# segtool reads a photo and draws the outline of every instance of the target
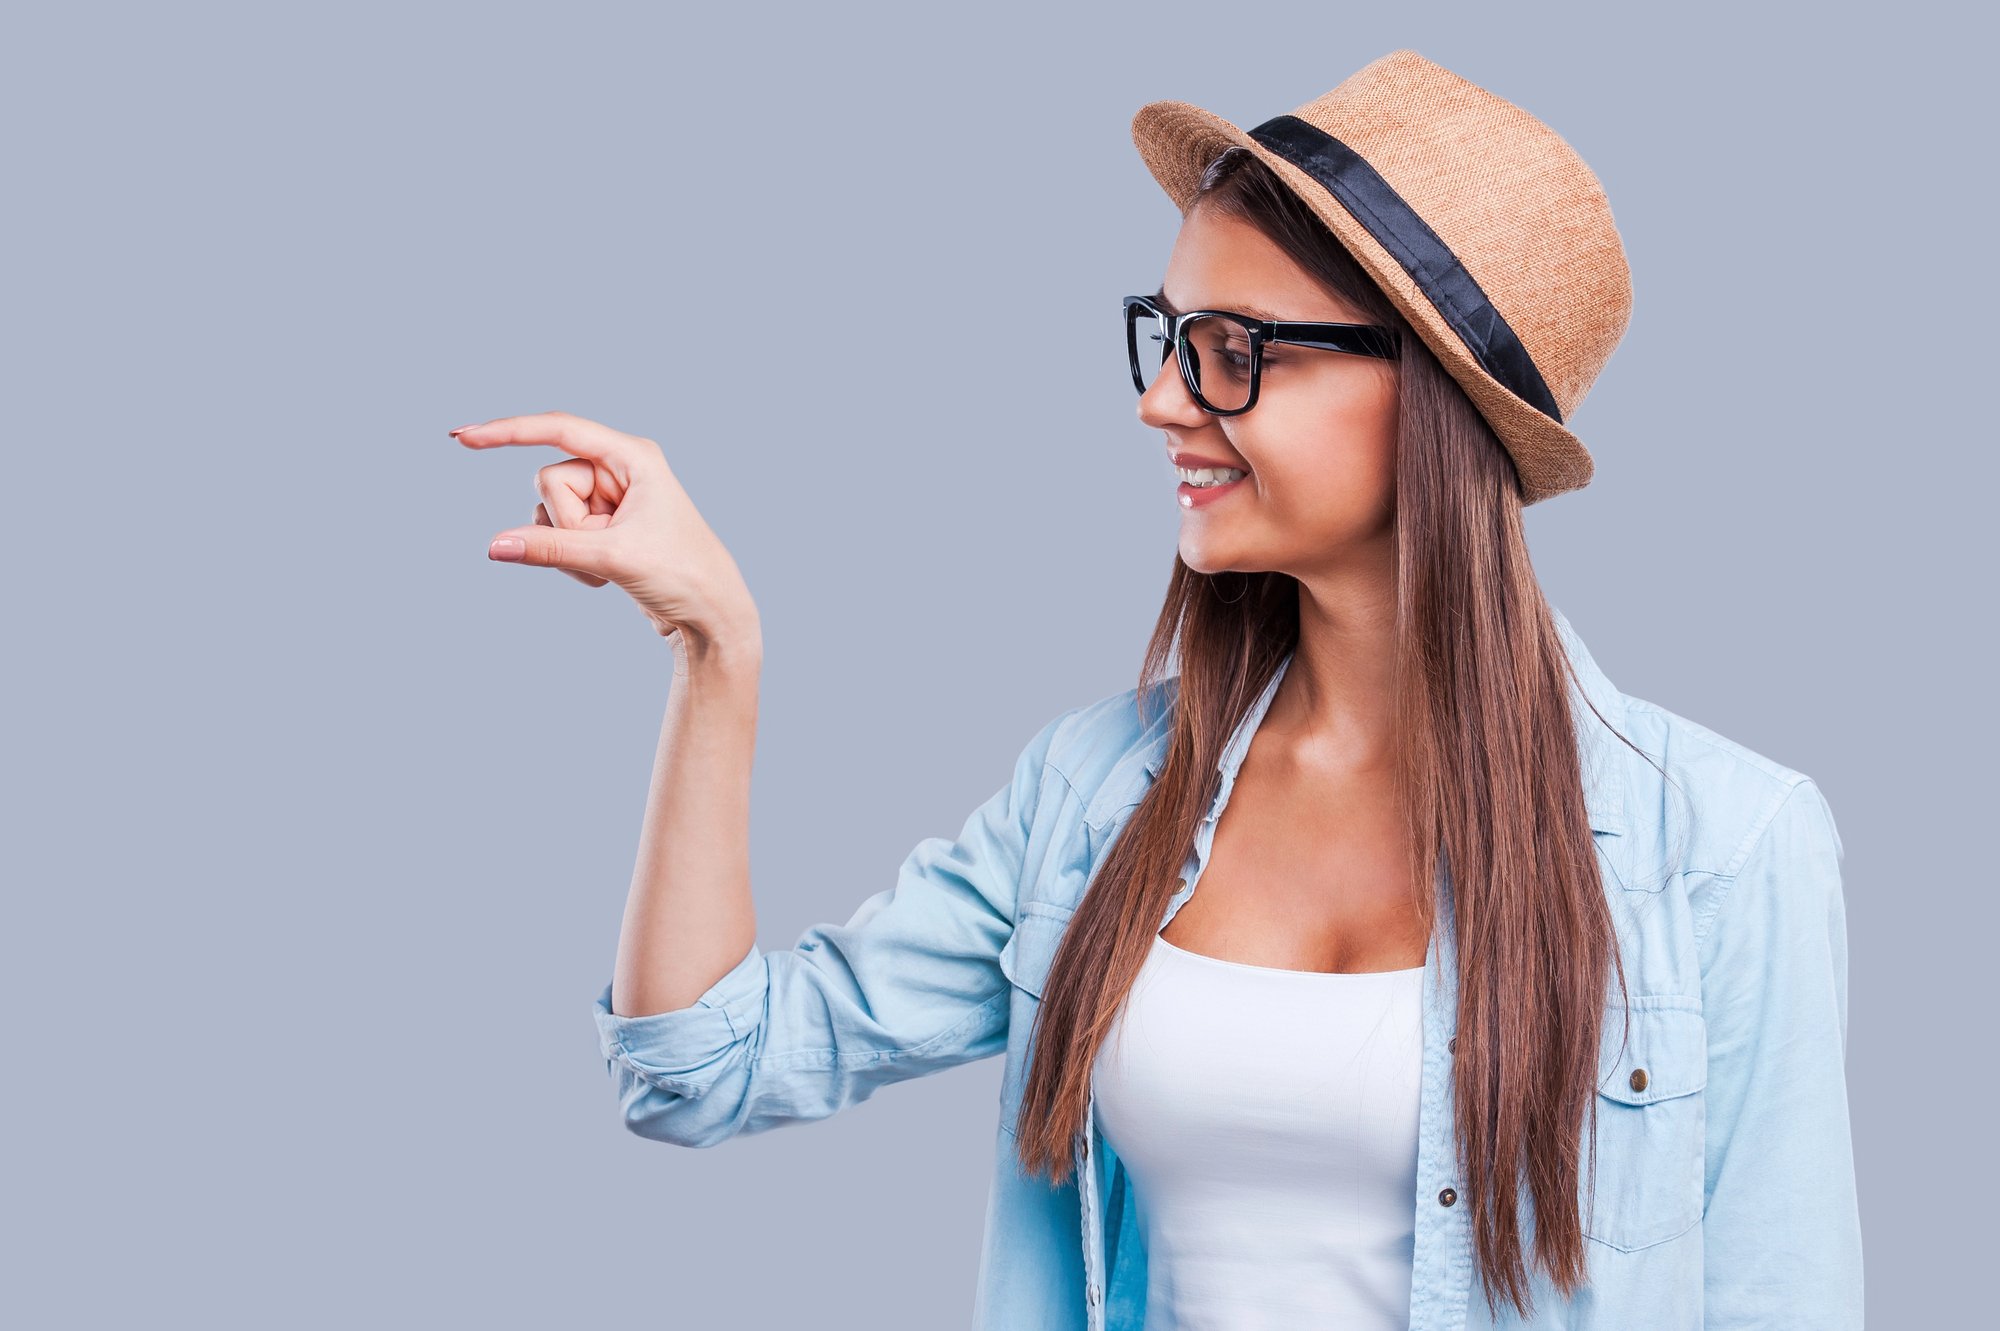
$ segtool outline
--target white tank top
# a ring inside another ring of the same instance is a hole
[[[1098,1124],[1128,1172],[1149,1271],[1145,1331],[1256,1331],[1324,1327],[1353,1331],[1407,1331],[1410,1303],[1422,1048],[1421,968],[1355,975],[1289,971],[1226,962],[1182,950],[1157,939],[1094,1066]]]

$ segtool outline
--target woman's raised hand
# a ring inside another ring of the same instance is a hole
[[[518,445],[553,445],[572,457],[540,469],[535,482],[540,498],[533,523],[498,533],[489,546],[489,559],[558,568],[593,587],[612,581],[625,590],[664,636],[678,632],[704,643],[757,637],[756,607],[730,554],[702,518],[654,443],[563,412],[501,419],[449,432],[473,450]]]

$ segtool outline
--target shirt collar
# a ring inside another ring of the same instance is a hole
[[[1242,763],[1252,740],[1270,706],[1292,660],[1289,654],[1279,665],[1270,681],[1236,728],[1218,760],[1218,769],[1223,777],[1222,790],[1226,793]],[[1173,700],[1169,699],[1162,708],[1144,765],[1149,777],[1156,778],[1164,764],[1171,738],[1171,729],[1166,717]],[[1177,691],[1178,680],[1169,682]]]
[[[1575,686],[1572,698],[1572,718],[1578,734],[1587,815],[1592,832],[1622,836],[1627,830],[1622,784],[1616,759],[1624,743],[1619,731],[1625,720],[1625,699],[1598,666],[1564,615],[1552,609],[1555,626],[1570,663]]]

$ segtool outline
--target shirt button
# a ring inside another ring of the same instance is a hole
[[[1629,1085],[1634,1092],[1643,1092],[1649,1084],[1648,1074],[1644,1068],[1634,1069],[1629,1078]]]
[[[1454,1189],[1448,1187],[1442,1190],[1438,1195],[1439,1204],[1444,1207],[1450,1207],[1454,1205],[1457,1199],[1457,1194]]]
[[[1090,1283],[1086,1289],[1087,1302],[1094,1307],[1099,1303],[1101,1296],[1100,1287],[1094,1283]]]
[[[1457,1042],[1456,1037],[1452,1037],[1448,1042],[1448,1053],[1455,1055]]]

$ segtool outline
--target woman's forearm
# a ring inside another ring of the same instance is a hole
[[[761,641],[754,622],[718,636],[692,640],[685,632],[672,638],[675,671],[651,782],[640,845],[621,930],[613,982],[612,1011],[628,1018],[687,1008],[743,958],[755,939],[756,928],[749,876],[748,836],[750,783],[755,744]]]

